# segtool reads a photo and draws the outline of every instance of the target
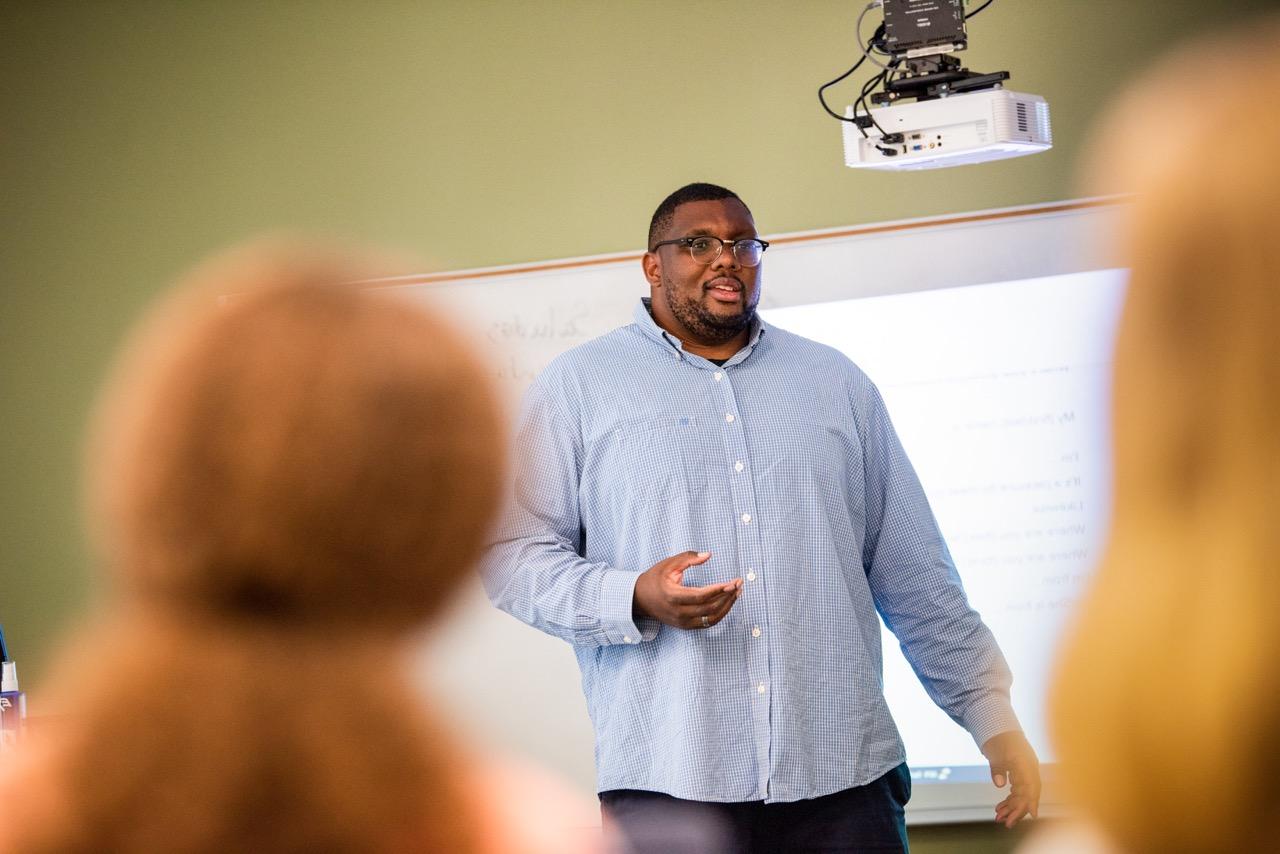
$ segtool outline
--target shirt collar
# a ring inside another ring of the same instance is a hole
[[[695,356],[683,350],[680,339],[660,327],[651,315],[651,297],[641,297],[633,313],[633,320],[637,328],[647,337],[662,345],[674,350],[682,358]],[[747,344],[725,363],[725,367],[738,364],[749,356],[768,325],[756,314],[751,323],[749,338]]]

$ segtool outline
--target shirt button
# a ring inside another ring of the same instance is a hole
[[[752,636],[755,638],[759,638],[762,634],[761,630],[758,626],[752,627]]]
[[[629,644],[633,642],[631,636],[627,635],[624,635],[624,642]]]
[[[734,465],[735,471],[742,472],[744,468],[744,465],[742,461],[736,461]]]
[[[731,413],[727,413],[725,417],[726,422],[731,423],[735,420],[735,416]]]
[[[757,686],[757,694],[764,694],[766,691],[766,687],[764,682],[760,682]]]
[[[741,517],[742,522],[745,524],[749,524],[752,518],[749,513],[744,513]]]
[[[753,571],[748,571],[746,577],[747,581],[752,582],[756,581],[756,573]]]
[[[714,373],[714,379],[718,382],[722,380],[723,376],[723,372],[719,371]]]

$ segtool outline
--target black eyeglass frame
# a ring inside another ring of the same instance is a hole
[[[666,245],[679,245],[689,250],[691,258],[693,257],[692,243],[696,240],[714,240],[719,242],[719,248],[716,255],[704,262],[697,263],[710,264],[717,260],[723,252],[725,246],[729,246],[734,258],[738,263],[748,267],[758,266],[759,260],[754,264],[746,264],[736,255],[736,248],[739,244],[752,243],[759,243],[761,256],[769,246],[769,242],[758,238],[744,238],[728,241],[724,240],[713,235],[695,235],[656,242],[650,251],[655,251],[659,248]]]

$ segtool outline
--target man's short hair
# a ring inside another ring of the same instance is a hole
[[[681,205],[692,202],[731,199],[742,201],[736,193],[724,187],[708,183],[699,182],[686,185],[669,194],[659,205],[652,216],[649,230],[647,247],[651,251],[670,225],[676,210]]]

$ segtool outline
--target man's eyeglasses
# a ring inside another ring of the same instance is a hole
[[[769,246],[768,242],[754,238],[725,241],[713,236],[696,236],[662,241],[654,244],[653,251],[664,245],[679,245],[688,249],[693,260],[704,265],[712,263],[719,258],[725,246],[729,246],[737,263],[745,267],[755,267],[760,263],[763,253]]]

